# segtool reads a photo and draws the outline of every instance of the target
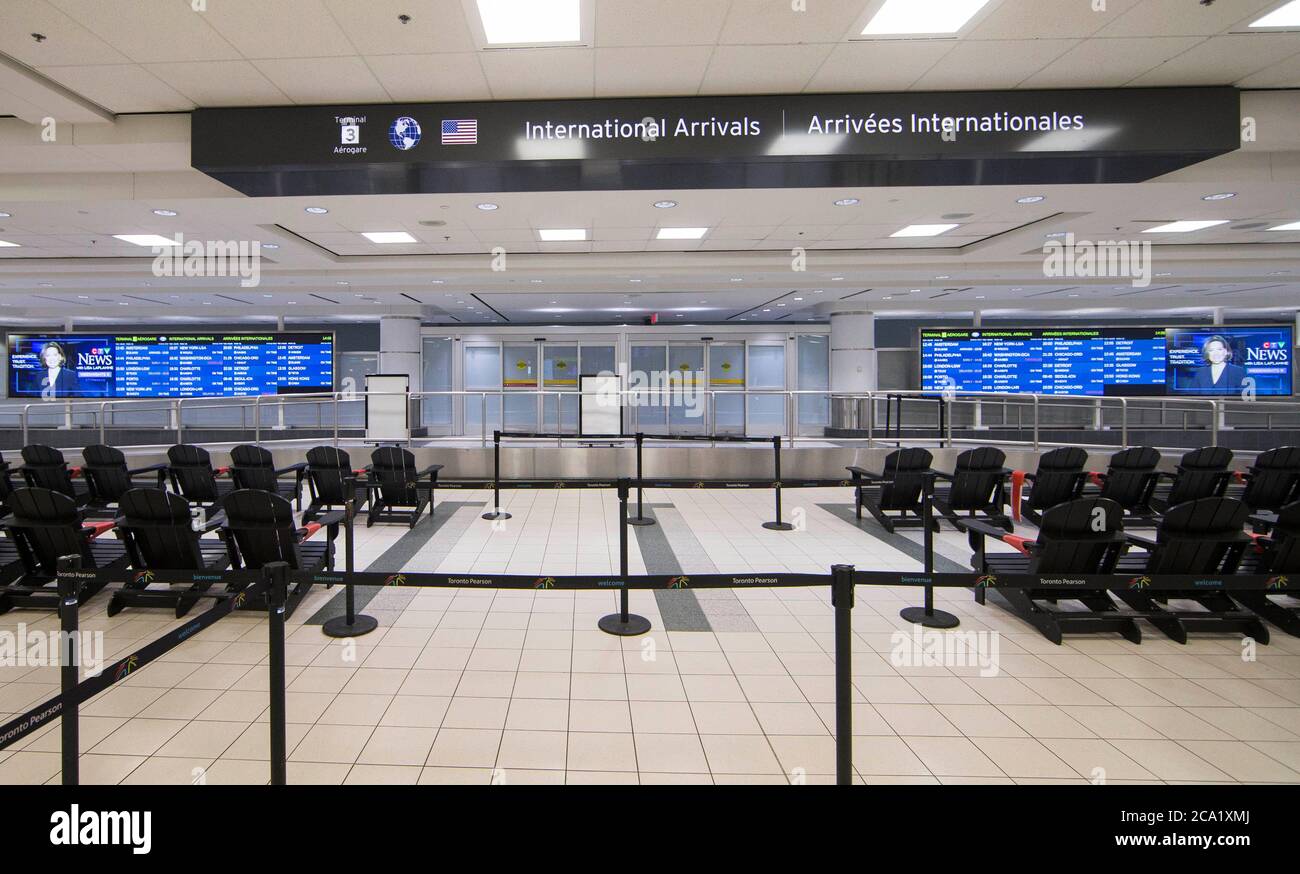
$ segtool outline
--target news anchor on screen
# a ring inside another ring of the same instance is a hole
[[[67,366],[67,356],[61,344],[56,341],[49,341],[43,347],[40,354],[42,367],[29,373],[30,384],[25,388],[30,392],[39,394],[45,399],[79,397],[81,390],[80,379],[75,371]]]
[[[1228,339],[1222,335],[1215,334],[1206,339],[1201,348],[1201,353],[1204,364],[1195,369],[1185,388],[1190,391],[1209,394],[1235,394],[1241,391],[1248,374],[1244,366],[1232,363],[1233,354]]]

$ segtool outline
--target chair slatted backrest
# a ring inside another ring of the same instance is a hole
[[[1030,563],[1029,573],[1092,574],[1110,574],[1123,550],[1123,543],[1117,536],[1122,530],[1123,509],[1114,501],[1097,496],[1077,499],[1056,505],[1043,513],[1041,526],[1035,541],[1036,549]]]
[[[83,473],[88,485],[92,502],[103,504],[116,503],[132,487],[125,456],[120,450],[106,445],[99,444],[85,447],[82,452],[84,461]]]
[[[13,493],[12,475],[7,463],[4,462],[2,454],[0,456],[0,506],[7,506],[8,497]]]
[[[925,472],[931,468],[933,457],[925,448],[911,447],[896,450],[887,455],[884,466],[880,505],[883,510],[912,510],[920,505],[926,478]]]
[[[1115,501],[1127,511],[1145,511],[1158,480],[1157,468],[1161,458],[1159,451],[1151,447],[1133,447],[1111,455],[1105,480],[1101,489],[1101,496]]]
[[[97,566],[87,538],[82,533],[83,513],[72,498],[60,492],[37,487],[15,489],[9,500],[10,520],[8,531],[13,534],[19,552],[29,572],[38,572],[52,577],[56,572],[58,560],[63,556],[76,555],[82,557],[82,568],[92,569]]]
[[[343,505],[349,498],[346,486],[347,480],[354,476],[350,458],[347,452],[330,446],[320,446],[312,449],[306,453],[308,483],[312,494],[313,502],[332,505]]]
[[[1232,451],[1223,447],[1204,447],[1184,454],[1179,463],[1176,477],[1170,489],[1167,504],[1172,506],[1200,498],[1222,496],[1232,475],[1228,469],[1233,457]]]
[[[71,481],[71,475],[62,452],[52,447],[38,444],[33,444],[24,447],[21,451],[24,464],[22,470],[25,481],[29,487],[44,488],[75,498],[75,490]]]
[[[378,484],[382,500],[388,504],[399,505],[409,505],[417,503],[419,497],[418,490],[414,485],[418,471],[414,455],[410,451],[397,447],[379,447],[372,452],[372,473]]]
[[[1281,509],[1278,514],[1277,520],[1270,533],[1272,544],[1266,551],[1261,561],[1261,568],[1264,572],[1281,573],[1300,573],[1300,501],[1296,501]]]
[[[1251,512],[1241,500],[1222,497],[1209,497],[1186,502],[1170,508],[1163,516],[1157,529],[1156,546],[1148,562],[1146,573],[1183,574],[1234,573],[1248,539],[1242,530]]]
[[[174,489],[192,503],[206,503],[218,501],[220,497],[216,480],[216,474],[212,466],[209,453],[203,448],[185,444],[178,444],[168,450],[169,475]]]
[[[1300,497],[1300,446],[1275,448],[1259,454],[1248,471],[1250,475],[1241,498],[1253,512],[1263,510],[1277,512]]]
[[[955,511],[967,511],[984,509],[992,504],[1005,477],[1005,453],[994,447],[978,447],[960,453],[956,461],[949,497],[949,504]]]
[[[200,533],[194,530],[189,503],[182,496],[155,488],[129,489],[119,500],[118,531],[123,534],[132,567],[138,569],[203,570],[205,566],[200,545]]]
[[[278,493],[278,481],[275,471],[272,454],[264,448],[252,445],[240,445],[231,450],[231,476],[236,489],[252,489]]]
[[[228,537],[232,538],[239,558],[246,568],[257,569],[270,562],[284,561],[293,569],[302,569],[302,557],[297,544],[297,531],[290,502],[281,496],[260,490],[244,489],[232,492],[223,503]]]
[[[1088,476],[1084,470],[1088,457],[1087,452],[1079,447],[1062,447],[1048,452],[1040,457],[1028,498],[1029,507],[1034,510],[1045,510],[1060,504],[1079,498]]]

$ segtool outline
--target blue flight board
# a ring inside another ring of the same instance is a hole
[[[329,332],[273,333],[259,334],[103,334],[9,335],[9,396],[48,399],[117,398],[233,397],[333,391],[334,377],[334,336]]]

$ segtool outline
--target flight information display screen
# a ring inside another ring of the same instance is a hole
[[[8,351],[9,397],[42,398],[48,400],[84,398],[228,397],[333,391],[334,377],[333,333],[312,332],[308,333],[222,334],[111,334],[9,335]]]
[[[1063,395],[1126,396],[1229,395],[1291,395],[1292,328],[1288,326],[1253,327],[1227,326],[1212,328],[1163,328],[1159,327],[922,329],[921,334],[922,389]]]

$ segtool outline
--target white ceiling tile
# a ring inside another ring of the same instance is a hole
[[[593,97],[594,91],[594,50],[581,48],[539,48],[535,49],[513,49],[485,51],[481,53],[483,69],[495,100],[554,98],[561,99]]]
[[[729,0],[658,0],[652,3],[641,0],[593,0],[596,4],[595,43],[599,47],[618,46],[654,46],[711,44],[717,41],[731,4]]]
[[[448,52],[469,52],[477,49],[465,18],[464,7],[459,0],[325,0],[327,7],[357,51],[364,55],[398,54],[409,55]],[[411,20],[404,24],[400,22],[399,15],[407,15]]]
[[[1237,83],[1240,88],[1300,88],[1300,53],[1244,78]]]
[[[804,89],[830,53],[831,46],[825,45],[741,46],[718,46],[713,54],[700,92],[707,94],[735,94],[796,93]]]
[[[1258,34],[1232,34],[1213,37],[1127,83],[1133,86],[1217,85],[1231,84],[1300,52],[1300,34],[1280,33],[1262,33]]]
[[[480,53],[450,53],[444,54],[394,55],[373,55],[365,57],[367,64],[394,101],[427,102],[477,100],[490,100],[491,93],[480,63]]]
[[[863,11],[863,0],[815,0],[805,3],[800,10],[789,0],[747,0],[733,3],[718,40],[721,44],[781,44],[804,43],[837,43],[843,40],[854,22]]]
[[[1105,0],[1100,11],[1093,2],[1045,2],[1041,0],[1004,0],[978,23],[964,38],[978,40],[999,39],[1058,38],[1079,38],[1091,36],[1104,27],[1118,20],[1122,15],[1138,5],[1143,0]]]
[[[836,45],[807,87],[807,91],[824,92],[849,91],[904,91],[956,46],[957,42],[949,40],[875,40],[871,41],[856,41]]]
[[[1211,5],[1203,5],[1182,0],[1144,0],[1140,4],[1106,26],[1098,35],[1105,37],[1125,37],[1195,35],[1207,36],[1223,32],[1245,20],[1246,23],[1277,4],[1280,0],[1222,0]]]
[[[286,95],[274,86],[251,62],[241,60],[153,64],[145,65],[145,69],[200,107],[215,107],[283,104],[289,101]]]
[[[140,66],[132,64],[116,65],[75,66],[44,68],[40,72],[87,99],[116,113],[185,111],[193,108],[192,102]]]
[[[92,32],[44,0],[27,0],[16,2],[9,1],[3,7],[3,27],[0,27],[0,52],[33,68],[57,65],[120,64],[130,62],[128,58]],[[31,33],[40,33],[47,39],[37,43]]]
[[[321,57],[317,58],[266,59],[254,61],[257,69],[293,102],[300,104],[327,104],[357,102],[387,102],[390,98],[360,57]]]
[[[1007,40],[961,41],[912,86],[913,90],[960,90],[972,87],[972,80],[978,81],[981,88],[1011,88],[1045,67],[1077,44],[1077,40],[1063,39]]]
[[[354,55],[355,50],[344,32],[321,0],[209,0],[204,16],[209,23],[248,59],[331,57]]]
[[[665,96],[693,95],[698,92],[713,50],[712,46],[636,47],[597,48],[595,54],[595,96],[600,97]]]
[[[1084,41],[1021,83],[1024,88],[1119,87],[1169,59],[1191,48],[1203,40],[1199,37],[1092,39]]]
[[[137,63],[187,61],[236,60],[241,57],[233,46],[209,25],[204,13],[195,11],[190,3],[159,0],[144,3],[131,0],[48,0],[70,17]]]

